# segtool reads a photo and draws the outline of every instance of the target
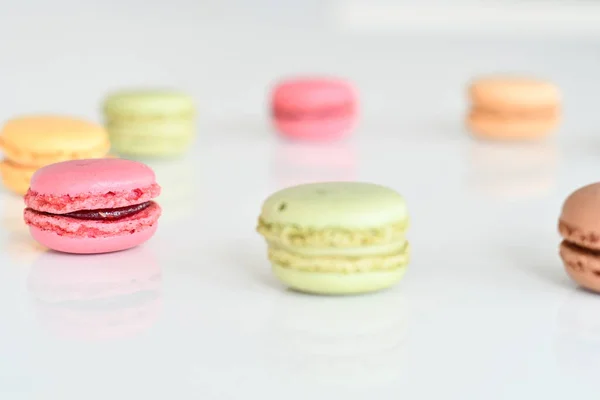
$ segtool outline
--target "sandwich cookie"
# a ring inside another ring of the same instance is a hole
[[[5,187],[18,194],[23,195],[27,192],[31,178],[35,171],[41,167],[54,163],[76,159],[105,158],[110,150],[108,134],[102,126],[80,119],[61,116],[39,115],[21,117],[10,120],[5,124],[0,132],[0,147],[4,153],[4,159],[0,164],[0,172]]]
[[[147,90],[149,91],[127,91],[115,93],[106,98],[103,108],[106,125],[114,148],[119,154],[137,157],[172,157],[184,153],[190,145],[195,135],[195,105],[193,99],[188,95],[173,91]]]
[[[353,182],[327,182],[301,185],[284,189],[270,196],[263,204],[257,230],[267,240],[269,257],[275,275],[288,286],[299,291],[320,294],[354,294],[370,292],[390,287],[400,280],[404,274],[409,260],[409,245],[404,236],[408,226],[408,217],[404,198],[391,189],[376,184]]]
[[[283,81],[276,86],[272,93],[272,116],[275,127],[280,134],[288,138],[322,141],[332,140],[341,138],[350,133],[356,124],[358,111],[358,103],[356,90],[350,83],[340,79],[322,78],[297,78]]]
[[[467,126],[474,136],[487,139],[508,140],[529,140],[542,138],[556,129],[560,122],[561,106],[561,100],[558,88],[552,83],[536,79],[512,77],[494,77],[478,79],[471,84],[468,91],[472,107],[466,119]]]
[[[559,232],[563,239],[560,248],[560,255],[565,265],[568,275],[582,287],[595,292],[600,292],[600,183],[595,183],[583,187],[575,191],[565,200],[559,220]]]
[[[138,162],[115,158],[111,159],[78,160],[59,163],[44,167],[36,172],[31,181],[31,186],[25,197],[26,208],[24,212],[24,218],[34,239],[48,248],[62,252],[83,254],[112,252],[132,248],[145,242],[155,233],[161,213],[161,207],[152,200],[160,194],[161,188],[156,182],[154,172],[147,166]]]

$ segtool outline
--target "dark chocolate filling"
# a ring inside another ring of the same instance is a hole
[[[104,209],[86,210],[79,210],[64,214],[60,214],[60,216],[68,217],[77,219],[98,220],[117,220],[131,216],[147,208],[151,205],[150,201],[143,203],[124,207]],[[42,212],[42,214],[57,216],[57,214]]]
[[[308,118],[331,118],[344,116],[350,114],[353,107],[352,104],[344,104],[339,106],[324,108],[316,110],[304,110],[300,111],[296,110],[286,110],[279,108],[272,108],[272,116],[279,118],[293,120],[298,120]]]

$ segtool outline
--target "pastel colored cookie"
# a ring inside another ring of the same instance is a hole
[[[328,182],[299,185],[276,192],[265,201],[259,220],[257,230],[267,241],[269,258],[276,276],[291,288],[305,292],[321,294],[353,294],[375,291],[392,286],[404,275],[409,258],[409,246],[404,236],[409,223],[404,199],[396,192],[388,188],[374,184],[354,182]]]
[[[195,135],[195,107],[193,99],[186,94],[170,91],[131,91],[114,93],[106,98],[103,108],[106,126],[109,132],[113,147],[119,154],[144,157],[169,157],[178,155],[186,151],[190,145]]]
[[[152,199],[160,195],[161,187],[156,183],[154,172],[144,164],[128,160],[112,158],[108,159],[82,160],[69,161],[50,165],[40,169],[34,175],[31,181],[31,186],[25,197],[26,208],[24,214],[24,218],[34,239],[48,248],[62,252],[83,254],[112,252],[134,247],[148,240],[156,231],[161,209]]]
[[[469,86],[469,95],[472,105],[466,121],[468,127],[474,136],[490,139],[511,140],[526,140],[544,137],[556,129],[560,122],[561,106],[560,94],[558,88],[551,83],[535,79],[514,77],[494,77],[478,79]]]
[[[272,115],[275,126],[279,133],[290,138],[313,140],[328,140],[340,138],[351,132],[357,122],[358,104],[356,91],[351,84],[342,80],[325,78],[317,79],[304,78],[287,80],[277,84],[272,93]]]
[[[5,124],[0,132],[0,147],[4,153],[4,159],[0,164],[0,171],[4,185],[10,190],[18,194],[25,194],[29,186],[30,180],[35,171],[41,167],[58,162],[75,159],[105,158],[110,150],[108,134],[102,126],[87,121],[69,117],[45,115],[19,117],[11,120]]]
[[[560,246],[560,255],[564,263],[569,276],[580,285],[585,288],[600,293],[600,183],[595,183],[590,185],[582,187],[571,194],[564,203],[559,221],[559,232],[564,240]]]

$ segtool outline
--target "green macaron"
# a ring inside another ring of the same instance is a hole
[[[195,135],[195,104],[191,97],[182,93],[164,90],[148,90],[144,91],[126,91],[114,93],[106,98],[103,108],[106,127],[109,133],[112,147],[118,154],[143,157],[170,157],[179,155],[185,152],[190,145]]]
[[[371,183],[349,182],[328,182],[301,185],[284,189],[273,194],[264,202],[257,229],[266,240],[269,248],[268,253],[275,275],[288,286],[299,291],[320,294],[355,294],[375,291],[390,287],[400,280],[404,274],[409,260],[409,246],[405,236],[408,225],[408,216],[405,201],[401,195],[389,188]]]

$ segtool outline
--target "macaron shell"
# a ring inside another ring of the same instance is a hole
[[[275,193],[265,200],[260,217],[268,223],[289,224],[313,228],[343,227],[347,229],[380,227],[404,221],[408,218],[406,204],[402,196],[389,188],[371,183],[351,182],[326,182],[301,185],[285,189]]]
[[[107,132],[102,126],[86,121],[73,118],[56,116],[29,116],[9,120],[0,131],[0,145],[6,157],[16,163],[28,166],[41,166],[60,161],[74,159],[102,157],[108,153],[110,146]]]
[[[31,179],[31,190],[38,194],[62,196],[66,195],[75,196],[82,194],[104,194],[109,192],[128,191],[149,187],[155,184],[155,175],[151,168],[141,163],[135,161],[115,158],[106,158],[102,159],[74,160],[47,166],[37,171]]]
[[[521,77],[505,77],[499,76],[479,79],[471,83],[469,90],[469,95],[472,101],[479,105],[484,105],[500,107],[539,107],[556,105],[560,103],[561,99],[560,93],[557,87],[552,83],[537,79]]]
[[[274,274],[284,283],[291,288],[306,293],[332,295],[345,295],[358,294],[382,290],[390,287],[396,284],[404,275],[406,271],[406,267],[399,268],[395,270],[382,272],[367,272],[351,274],[337,273],[326,273],[299,271],[272,264]]]
[[[183,115],[188,116],[195,113],[195,103],[192,97],[180,92],[169,90],[133,90],[117,92],[108,96],[104,103],[104,111],[109,118],[123,116],[178,116]]]
[[[280,83],[274,88],[272,96],[272,102],[275,107],[294,108],[307,108],[309,107],[318,108],[350,102],[355,103],[357,95],[355,88],[348,82],[340,79],[316,78],[299,78],[284,81]]]
[[[49,230],[44,230],[30,225],[30,232],[33,238],[40,243],[50,249],[61,252],[77,254],[98,254],[119,251],[129,249],[139,245],[150,239],[156,231],[158,224],[156,223],[147,228],[131,234],[106,237],[76,237],[59,235]]]
[[[560,246],[560,255],[565,265],[566,271],[571,278],[581,286],[589,290],[596,292],[600,292],[600,255],[596,255],[567,244],[564,241]]]
[[[95,159],[107,157],[110,147],[107,140],[106,144],[84,151],[70,151],[67,144],[62,151],[58,151],[50,154],[33,153],[24,148],[6,147],[2,147],[6,158],[19,164],[30,167],[41,167],[52,164],[70,160],[85,159]]]
[[[560,122],[558,117],[554,117],[546,119],[540,119],[536,118],[532,119],[523,118],[505,119],[500,119],[491,117],[477,113],[471,113],[467,119],[467,126],[474,136],[484,138],[498,140],[535,140],[546,136],[555,130]]]
[[[111,133],[111,139],[114,149],[121,154],[129,156],[152,157],[165,157],[181,155],[188,149],[193,140],[194,132],[190,127],[179,131],[169,128],[170,134],[159,134],[144,136],[145,131],[134,127],[119,128]]]

